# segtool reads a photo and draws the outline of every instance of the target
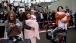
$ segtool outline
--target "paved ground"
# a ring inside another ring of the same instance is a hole
[[[72,29],[70,29],[68,30],[67,39],[67,43],[76,43],[76,30]]]
[[[72,29],[68,29],[67,39],[67,43],[76,43],[76,30]],[[45,31],[44,33],[40,33],[41,39],[42,40],[37,40],[37,43],[50,43],[50,41],[46,39],[46,36]],[[0,40],[0,43],[8,43],[4,40]],[[25,41],[24,41],[21,43],[25,43]]]

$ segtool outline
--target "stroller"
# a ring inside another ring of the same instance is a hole
[[[66,36],[66,31],[64,30],[60,27],[53,27],[56,29],[51,29],[51,31],[48,31],[46,28],[46,37],[49,41],[50,39],[50,43],[65,43],[64,37]],[[48,29],[48,24],[47,27]],[[51,25],[51,27],[52,27],[52,26]]]

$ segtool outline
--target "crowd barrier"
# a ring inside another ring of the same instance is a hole
[[[40,27],[38,28],[42,29],[46,29],[46,25],[48,28],[47,29],[54,27],[56,25],[55,22],[56,21],[50,21],[46,20],[48,21],[38,22],[38,23]],[[41,26],[42,24],[42,28],[40,28]]]

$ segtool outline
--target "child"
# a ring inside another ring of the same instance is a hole
[[[33,10],[31,10],[31,18],[32,20],[36,20],[35,11]]]

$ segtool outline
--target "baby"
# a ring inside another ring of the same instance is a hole
[[[36,17],[34,12],[36,11],[32,10],[31,11],[31,18],[32,20],[36,20]]]
[[[62,15],[63,14],[67,15],[63,18],[60,20],[63,22],[68,18],[66,17],[71,15],[68,13],[62,12],[58,12],[58,14]]]

